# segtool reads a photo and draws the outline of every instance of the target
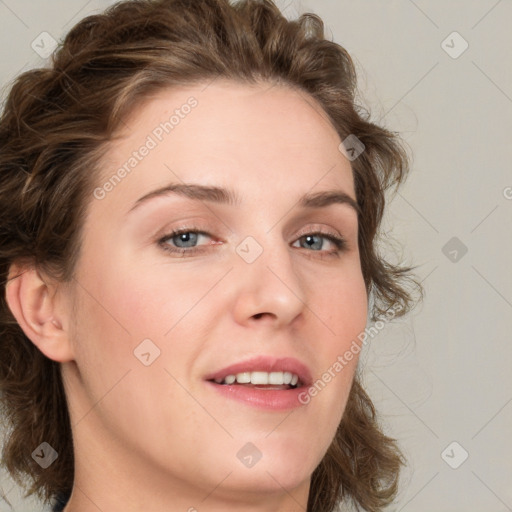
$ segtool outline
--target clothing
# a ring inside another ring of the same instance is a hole
[[[70,492],[66,493],[61,493],[56,496],[56,500],[54,505],[52,509],[52,512],[61,512],[65,509],[64,508],[69,500],[71,493]]]

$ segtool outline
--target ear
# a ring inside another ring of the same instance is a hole
[[[59,306],[62,301],[60,286],[47,278],[43,278],[38,270],[32,265],[20,267],[14,263],[10,269],[6,290],[6,298],[9,308],[27,337],[32,341],[42,353],[50,359],[60,362],[66,362],[74,359],[71,344],[65,327],[68,323],[63,311],[59,311]]]

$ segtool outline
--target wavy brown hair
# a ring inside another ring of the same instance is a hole
[[[100,161],[123,118],[146,98],[164,88],[208,82],[220,77],[247,84],[262,83],[288,85],[318,100],[343,141],[351,133],[365,145],[365,150],[352,164],[356,195],[359,206],[359,246],[362,270],[374,321],[394,306],[400,317],[415,304],[413,288],[423,291],[411,272],[413,268],[387,262],[376,249],[388,189],[397,188],[408,172],[408,157],[402,141],[393,133],[371,122],[368,111],[357,103],[356,73],[352,59],[343,47],[325,38],[323,21],[311,12],[289,22],[270,0],[243,0],[233,4],[226,0],[137,0],[117,3],[102,14],[90,16],[78,23],[60,44],[49,67],[28,71],[19,76],[11,87],[0,122],[0,281],[5,289],[12,263],[26,262],[64,282],[71,280],[80,249],[81,227],[101,172]],[[26,336],[10,312],[3,292],[0,298],[0,403],[7,434],[3,449],[3,463],[15,481],[46,502],[71,491],[74,478],[74,460],[71,427],[59,364],[45,357]],[[395,440],[384,435],[373,405],[356,375],[342,420],[330,447],[312,476],[307,512],[331,512],[339,503],[350,501],[362,510],[379,511],[396,496],[399,471],[404,460]],[[45,470],[35,463],[30,452],[44,440],[59,452],[58,460]]]

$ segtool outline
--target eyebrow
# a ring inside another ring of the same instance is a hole
[[[240,196],[234,191],[223,187],[181,183],[174,183],[152,191],[139,198],[128,212],[129,213],[141,206],[144,203],[156,197],[164,197],[174,194],[194,200],[207,201],[219,204],[225,204],[233,206],[240,206],[241,202]],[[302,196],[298,202],[298,206],[302,208],[324,208],[334,204],[344,204],[349,206],[359,214],[361,211],[359,204],[349,195],[341,190],[327,190],[314,193],[308,193]]]

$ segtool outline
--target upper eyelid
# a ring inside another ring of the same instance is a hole
[[[206,228],[202,228],[191,226],[185,226],[165,230],[162,232],[162,236],[167,237],[182,233],[193,232],[201,234],[205,234],[209,236],[213,237],[212,231],[215,229]],[[327,228],[310,227],[306,228],[303,228],[297,232],[295,236],[302,236],[305,234],[312,234],[316,233],[325,234],[331,234],[339,236],[343,236],[344,235],[337,230],[333,228]]]

